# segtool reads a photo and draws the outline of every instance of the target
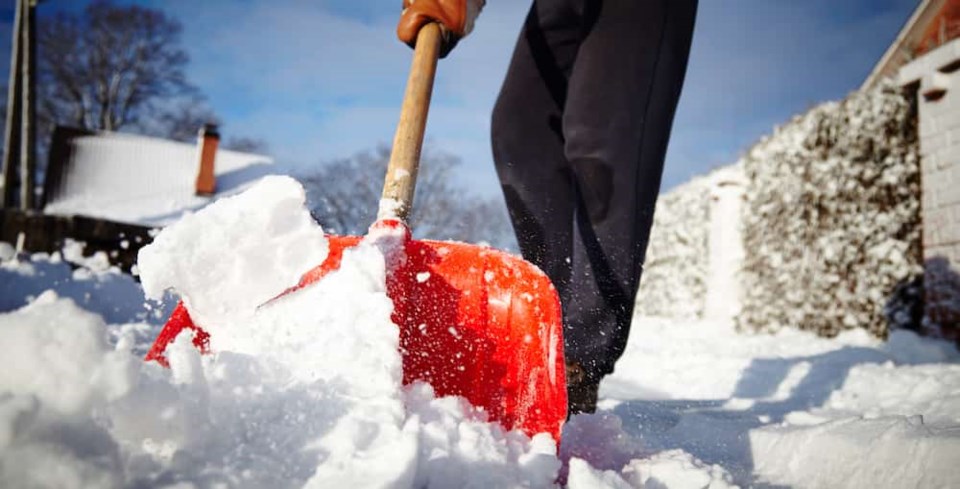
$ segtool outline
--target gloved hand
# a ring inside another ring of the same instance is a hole
[[[440,24],[443,35],[443,42],[441,46],[440,57],[445,57],[461,38],[469,34],[473,27],[474,21],[485,4],[485,0],[403,0],[403,11],[397,27],[398,38],[409,46],[414,47],[420,28],[430,22],[435,21]]]

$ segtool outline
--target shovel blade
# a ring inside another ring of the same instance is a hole
[[[535,266],[515,256],[487,247],[462,243],[407,239],[404,244],[405,259],[389,272],[387,288],[394,305],[392,320],[399,326],[404,384],[421,381],[430,383],[438,396],[459,395],[507,429],[520,429],[530,435],[547,431],[558,441],[567,410],[561,310],[557,294],[550,280]],[[183,328],[198,330],[194,343],[203,350],[208,337],[190,319],[186,309],[179,305],[146,358],[164,363],[163,351]],[[329,236],[329,254],[324,263],[304,275],[295,290],[314,282],[339,267],[343,251],[357,245],[362,238],[351,236]]]
[[[567,407],[560,304],[551,282],[539,269],[511,255],[492,249],[467,244],[409,240],[407,248],[408,263],[393,274],[388,287],[395,304],[394,321],[400,326],[405,381],[424,380],[433,385],[439,395],[461,395],[508,428],[521,428],[530,434],[547,431],[559,441],[559,431],[566,416]]]

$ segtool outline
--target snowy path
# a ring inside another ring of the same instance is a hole
[[[627,351],[614,374],[601,387],[601,413],[623,423],[620,443],[641,455],[679,449],[704,463],[721,465],[738,485],[794,485],[801,487],[947,487],[960,483],[955,464],[960,458],[960,355],[949,344],[917,337],[911,332],[895,332],[887,344],[854,330],[830,341],[790,329],[773,336],[736,334],[730,325],[703,322],[687,323],[651,318],[637,318]],[[623,459],[603,460],[610,453],[599,453],[597,458],[583,456],[597,468],[612,469],[624,466]],[[605,440],[590,440],[596,446]]]

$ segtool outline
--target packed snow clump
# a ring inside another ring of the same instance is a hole
[[[250,315],[261,305],[298,281],[299,277],[311,267],[322,262],[327,253],[327,243],[322,230],[313,220],[303,205],[305,193],[297,182],[287,177],[268,177],[242,195],[219,200],[196,214],[188,214],[175,224],[164,229],[150,245],[140,251],[138,262],[144,292],[148,298],[157,299],[168,289],[177,290],[195,320],[213,333],[224,322]]]

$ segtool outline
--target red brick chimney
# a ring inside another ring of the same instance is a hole
[[[216,124],[205,124],[199,131],[198,141],[199,151],[199,162],[195,188],[196,195],[213,195],[216,189],[215,166],[215,159],[220,137],[218,131]]]

